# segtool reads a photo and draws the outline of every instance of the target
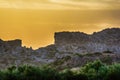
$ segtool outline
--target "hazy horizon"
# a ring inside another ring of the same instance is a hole
[[[81,32],[82,32],[83,31],[71,30],[69,30],[65,31],[57,31],[53,33],[52,37],[52,41],[50,40],[52,42],[44,45],[31,46],[33,45],[26,45],[24,44],[24,40],[23,40],[19,38],[15,38],[11,39],[13,38],[9,39],[1,39],[0,37],[1,40],[6,41],[17,40],[19,40],[17,39],[22,40],[22,44],[23,48],[24,46],[29,48],[32,47],[34,49],[36,49],[48,46],[54,44],[54,39],[55,41],[54,36],[56,32]],[[105,29],[109,29],[107,27],[102,29],[101,29],[97,31],[93,30],[95,31],[88,33],[89,32],[84,32],[83,30],[84,33],[92,35],[91,34],[95,33],[93,32],[97,32],[101,31]],[[111,28],[120,28],[118,27],[108,27]],[[26,39],[26,41],[27,41],[27,40]],[[32,42],[31,41],[31,43],[32,43]],[[37,43],[36,42],[36,44],[37,44]]]
[[[33,46],[31,47],[36,48],[49,45],[54,43],[54,32],[65,31],[77,31],[84,32],[89,34],[93,32],[99,31],[106,28],[116,27],[120,28],[120,0],[100,0],[102,1],[96,0],[1,0],[0,3],[0,38],[4,40],[9,40],[20,39],[23,41],[23,45],[27,46],[28,47]]]

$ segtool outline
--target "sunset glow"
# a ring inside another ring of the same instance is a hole
[[[27,46],[27,47],[31,46],[34,48],[36,48],[48,45],[54,43],[54,32],[63,31],[82,31],[86,33],[91,33],[95,31],[99,31],[105,28],[112,27],[120,27],[120,0],[74,0],[0,0],[0,38],[4,40],[18,39],[16,38],[18,38],[23,40],[23,46]]]

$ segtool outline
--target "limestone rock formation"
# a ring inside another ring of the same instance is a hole
[[[0,68],[4,68],[9,66],[12,65],[17,65],[18,66],[24,64],[28,64],[37,65],[35,64],[39,65],[43,63],[44,62],[40,60],[40,57],[36,56],[40,54],[38,52],[36,55],[36,51],[31,48],[22,47],[22,41],[18,39],[14,40],[6,41],[0,40]]]
[[[55,43],[51,45],[34,50],[31,48],[23,47],[22,45],[22,41],[18,39],[9,41],[4,41],[0,39],[0,68],[4,68],[11,65],[17,65],[17,66],[25,64],[30,64],[39,66],[40,65],[46,64],[50,64],[55,66],[64,68],[65,67],[74,67],[81,66],[88,62],[89,61],[93,61],[97,59],[100,59],[107,63],[110,62],[110,63],[115,62],[120,62],[120,28],[113,28],[109,29],[106,29],[102,31],[93,33],[94,34],[89,35],[85,33],[79,32],[59,32],[55,33]],[[117,54],[111,54],[113,53],[119,53]],[[109,52],[110,54],[105,54]]]
[[[1,53],[6,52],[10,52],[16,49],[17,48],[23,47],[22,46],[22,41],[18,39],[9,41],[4,41],[0,39],[0,51]]]
[[[56,46],[58,51],[63,52],[81,53],[90,53],[99,52],[110,51],[114,53],[120,53],[120,28],[112,28],[110,29],[106,29],[102,31],[93,33],[94,34],[89,35],[84,33],[78,32],[59,32],[55,33],[55,46]]]

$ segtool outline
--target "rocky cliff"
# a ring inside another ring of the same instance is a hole
[[[9,66],[12,65],[17,65],[18,66],[24,64],[34,64],[32,65],[37,64],[39,65],[42,64],[42,61],[38,61],[37,59],[37,55],[39,55],[39,52],[38,54],[34,54],[37,53],[31,48],[22,47],[22,41],[19,39],[14,40],[4,41],[0,39],[0,68],[4,68]]]
[[[30,64],[40,66],[38,65],[48,64],[53,65],[51,66],[59,68],[70,67],[76,67],[81,66],[85,64],[90,61],[93,61],[99,59],[107,63],[120,62],[120,28],[114,28],[110,29],[106,29],[99,32],[96,32],[90,35],[80,32],[59,32],[55,33],[55,43],[51,45],[49,45],[45,47],[34,50],[31,48],[27,48],[22,46],[22,41],[18,39],[9,41],[4,41],[0,39],[0,68],[4,68],[11,65],[17,65],[17,66],[25,64]]]
[[[23,47],[22,46],[22,41],[18,39],[9,41],[4,41],[0,39],[0,53],[8,52],[13,51],[17,48]]]
[[[98,32],[94,32],[93,34],[89,35],[84,33],[78,32],[59,32],[55,33],[55,44],[57,48],[58,51],[63,52],[81,53],[90,53],[99,52],[110,51],[114,53],[120,53],[120,28],[113,28],[109,29],[106,29],[102,31]]]

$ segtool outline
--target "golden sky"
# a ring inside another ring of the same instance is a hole
[[[0,0],[0,38],[4,40],[18,39],[22,39],[23,41],[23,47],[24,45],[28,47],[31,46],[34,48],[39,48],[37,47],[45,46],[49,44],[54,43],[54,32],[63,31],[82,31],[86,33],[92,33],[93,31],[97,31],[101,30],[105,28],[112,27],[120,27],[120,0]]]

